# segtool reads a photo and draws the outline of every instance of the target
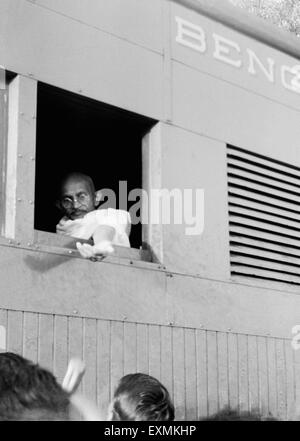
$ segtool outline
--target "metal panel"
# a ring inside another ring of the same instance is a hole
[[[30,75],[38,80],[85,96],[158,119],[163,116],[162,98],[163,59],[162,55],[119,38],[97,28],[85,25],[79,21],[43,8],[35,6],[30,2],[22,0],[2,0],[0,4],[0,16],[5,15],[6,24],[0,28],[0,37],[3,42],[0,49],[0,63],[10,70],[25,75]],[[119,25],[114,21],[115,26]]]
[[[248,37],[244,35],[245,26],[241,34],[229,28],[214,21],[178,5],[172,5],[171,21],[172,25],[171,39],[172,43],[172,58],[181,63],[209,76],[213,76],[223,81],[245,90],[253,95],[256,94],[287,105],[299,109],[298,92],[292,93],[283,86],[281,78],[281,66],[285,65],[291,68],[297,64],[297,59]],[[256,55],[267,71],[269,60],[273,61],[274,76],[273,81],[265,75],[261,69],[255,65],[255,69],[251,69],[249,50]],[[180,43],[180,32],[176,21],[176,17],[186,21],[184,28],[187,33],[191,30],[192,36],[185,35],[185,30],[182,40],[188,44],[195,43],[196,49]],[[218,58],[217,37],[225,38],[225,41],[221,40],[222,47],[228,49],[227,55],[222,54]],[[238,8],[233,8],[234,15],[231,19],[231,26],[235,23],[234,16],[239,13]],[[254,17],[247,13],[247,24]],[[281,31],[274,27],[273,35]],[[220,14],[222,16],[223,8],[227,6],[222,4]],[[295,49],[298,43],[295,37]],[[260,30],[266,26],[259,26]]]
[[[36,113],[37,82],[32,79],[23,77],[19,75],[13,79],[9,86],[8,136],[8,148],[6,178],[6,206],[5,235],[18,241],[23,240],[29,243],[33,241],[34,205],[35,161]]]
[[[86,317],[94,318],[117,319],[122,320],[125,316],[130,321],[136,321],[166,324],[168,320],[167,301],[165,290],[165,274],[151,268],[151,263],[149,269],[139,268],[129,264],[116,264],[105,262],[92,262],[88,260],[59,254],[20,250],[0,246],[0,253],[1,265],[0,270],[1,290],[6,293],[2,300],[2,306],[8,306],[12,309],[20,309],[58,314],[73,315],[81,314]],[[16,285],[16,280],[22,279],[22,284]]]
[[[228,230],[227,197],[226,149],[224,144],[172,126],[161,124],[162,153],[161,166],[161,183],[162,189],[175,190],[182,196],[182,209],[179,199],[176,199],[176,209],[182,220],[181,224],[175,222],[173,215],[173,205],[171,200],[169,207],[171,212],[170,221],[166,220],[163,226],[163,262],[169,271],[199,275],[203,277],[229,279]],[[204,193],[204,202],[203,206],[199,195],[202,189]]]
[[[300,134],[300,128],[298,122],[298,111],[242,89],[218,79],[213,76],[204,74],[174,61],[173,66],[173,123],[188,130],[201,134],[213,139],[230,144],[239,146],[257,153],[272,157],[278,160],[285,161],[288,155],[289,162],[299,167],[300,163],[298,141]]]
[[[56,12],[84,24],[117,36],[125,40],[128,40],[136,44],[145,46],[152,50],[158,51],[162,51],[162,33],[161,0],[155,0],[150,1],[146,0],[117,0],[90,0],[86,1],[78,0],[41,0],[35,0],[35,4]],[[140,18],[137,21],[136,17]]]

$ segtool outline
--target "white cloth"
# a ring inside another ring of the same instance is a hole
[[[114,227],[115,233],[112,243],[113,245],[130,247],[130,244],[128,234],[131,222],[130,215],[127,211],[114,209],[112,208],[104,209],[100,209],[87,213],[83,218],[72,220],[64,216],[56,226],[56,233],[87,240],[92,237],[98,226],[102,225]]]

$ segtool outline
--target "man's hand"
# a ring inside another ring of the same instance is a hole
[[[77,358],[72,358],[69,363],[67,369],[67,371],[63,380],[62,386],[64,390],[72,394],[76,391],[80,383],[85,372],[85,365],[83,361],[81,359]]]
[[[82,244],[79,242],[76,243],[76,246],[81,256],[88,259],[92,259],[98,256],[103,258],[106,256],[113,254],[114,250],[114,249],[110,241],[102,241],[92,246],[92,245],[85,243]]]

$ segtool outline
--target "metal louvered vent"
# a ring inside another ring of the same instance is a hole
[[[257,154],[232,146],[227,146],[228,186],[230,247],[230,255],[231,275],[263,279],[300,285],[300,168]]]

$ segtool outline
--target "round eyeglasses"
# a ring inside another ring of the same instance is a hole
[[[87,194],[83,193],[77,196],[71,197],[67,196],[62,198],[61,201],[61,205],[66,209],[70,209],[74,207],[75,202],[79,203],[81,205],[86,205],[90,198],[91,197]]]

